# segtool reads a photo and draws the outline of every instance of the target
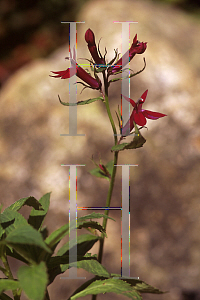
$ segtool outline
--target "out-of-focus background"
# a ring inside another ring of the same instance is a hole
[[[78,58],[91,58],[83,36],[89,27],[94,31],[97,43],[101,37],[100,48],[103,54],[106,46],[108,60],[114,56],[114,49],[121,51],[121,25],[112,21],[139,21],[130,26],[130,39],[137,33],[139,41],[148,42],[146,52],[135,57],[131,62],[131,67],[135,72],[143,67],[143,56],[148,64],[145,71],[131,80],[131,98],[137,100],[145,90],[149,90],[144,108],[165,113],[168,117],[155,121],[149,120],[146,127],[142,132],[147,141],[143,148],[135,150],[127,150],[120,154],[119,164],[139,164],[130,170],[131,228],[131,276],[136,276],[152,285],[170,292],[164,295],[144,295],[144,299],[178,300],[199,299],[200,289],[200,145],[200,8],[199,1],[183,0],[157,1],[105,0],[31,1],[0,0],[0,7],[0,144],[0,188],[1,198],[4,208],[20,198],[32,195],[39,199],[44,193],[52,191],[50,211],[46,223],[51,232],[68,221],[68,168],[61,167],[61,164],[85,164],[85,167],[78,168],[78,206],[104,206],[109,182],[91,177],[89,172],[94,166],[90,160],[93,154],[96,161],[101,157],[104,164],[112,159],[111,149],[113,141],[112,133],[103,104],[97,102],[90,105],[78,108],[78,133],[84,133],[83,137],[63,137],[59,134],[68,133],[68,108],[59,104],[57,94],[67,103],[69,90],[68,80],[62,80],[49,77],[51,71],[65,70],[69,65],[65,58],[69,54],[68,49],[69,27],[60,21],[86,21],[77,25],[77,40]],[[117,222],[108,221],[108,238],[105,244],[105,253],[103,263],[110,272],[120,273],[120,212],[110,212]],[[82,282],[63,280],[57,278],[50,288],[51,299],[66,299]],[[113,116],[120,102],[121,83],[112,83],[110,90],[110,99]],[[121,174],[119,168],[112,202],[113,206],[121,206]],[[82,86],[78,86],[77,101],[100,95],[97,91],[84,90],[80,95]],[[113,295],[100,295],[98,299],[120,298]],[[80,271],[79,275],[89,278],[87,273]],[[96,245],[91,253],[98,250]],[[77,212],[80,215],[86,212]]]

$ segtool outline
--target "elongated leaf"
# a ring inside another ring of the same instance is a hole
[[[17,274],[19,281],[21,287],[30,300],[43,300],[44,298],[46,288],[48,281],[48,277],[46,267],[44,262],[39,263],[41,264],[29,266],[24,266],[20,267],[17,273]]]
[[[65,252],[69,251],[69,245],[71,248],[74,247],[76,244],[77,248],[77,254],[80,255],[84,255],[85,253],[91,249],[95,242],[96,243],[100,238],[100,237],[89,234],[83,234],[79,236],[78,235],[77,239],[71,240],[73,241],[68,242],[59,249],[57,253],[57,256],[61,256],[68,253]]]
[[[52,193],[47,193],[39,200],[39,204],[41,205],[42,210],[37,210],[33,208],[30,214],[28,221],[28,223],[34,227],[34,228],[38,230],[42,225],[45,217],[48,211],[50,203],[50,194]]]
[[[114,219],[99,213],[94,213],[94,212],[90,214],[79,218],[77,219],[77,223],[76,225],[76,220],[72,221],[70,225],[70,229],[80,228],[85,227],[85,228],[90,227],[97,229],[102,231],[103,229],[101,225],[95,222],[91,221],[92,222],[87,222],[88,219],[100,218],[105,217],[103,218],[108,218],[114,220]],[[69,224],[66,224],[64,225],[52,233],[47,237],[45,241],[48,246],[52,249],[58,244],[63,237],[69,233]]]
[[[75,266],[73,267],[81,268],[87,271],[88,272],[100,277],[105,277],[109,278],[110,276],[109,272],[96,260],[95,259],[87,260],[83,260],[85,259],[78,261],[75,263],[71,263],[70,267],[71,266]],[[63,268],[62,266],[62,270],[64,270]]]
[[[101,100],[103,101],[104,100],[103,97],[101,97],[93,98],[77,102],[78,103],[73,103],[63,102],[60,98],[58,94],[58,96],[59,100],[62,105],[68,106],[72,106],[83,105],[92,103],[96,101]]]
[[[49,262],[48,265],[49,274],[49,278],[52,282],[58,274],[62,274],[63,273],[68,269],[72,267],[78,268],[82,268],[88,272],[100,277],[103,277],[110,278],[110,273],[98,262],[96,257],[87,255],[83,257],[79,255],[70,257],[69,255],[64,255],[62,256],[55,256],[51,257]],[[69,266],[69,257],[71,262]]]
[[[107,237],[105,230],[98,222],[92,221],[89,221],[85,222],[79,222],[77,227],[78,229],[85,228],[91,228],[99,230],[100,232],[104,234],[105,237]]]
[[[15,202],[11,205],[10,204],[9,209],[13,210],[14,211],[18,211],[21,207],[25,205],[33,207],[36,209],[40,209],[41,205],[39,204],[38,200],[33,197],[34,196],[28,196],[30,197],[23,198]]]
[[[127,283],[121,280],[115,279],[108,279],[104,280],[97,280],[89,285],[88,287],[76,294],[70,297],[71,300],[74,300],[80,297],[81,297],[91,294],[89,295],[95,294],[108,293],[110,292],[123,295],[136,300],[140,300],[142,299],[141,295],[137,292]]]
[[[51,284],[57,275],[62,273],[68,269],[69,267],[69,243],[67,243],[62,247],[60,248],[58,252],[56,257],[50,257],[50,258],[48,262],[49,278]],[[95,258],[85,258],[84,256],[93,246],[100,238],[89,234],[85,234],[77,237],[77,257],[75,257],[75,261],[84,259],[97,259]],[[74,243],[72,243],[73,247]],[[73,248],[72,246],[72,250],[73,252]]]
[[[69,300],[70,300],[73,295],[75,295],[84,290],[92,283],[98,279],[98,277],[94,276],[96,277],[94,277],[91,279],[90,279],[82,284],[82,285],[78,287],[75,291],[68,299]]]
[[[80,255],[74,256],[65,255],[61,256],[55,256],[51,257],[49,261],[47,266],[48,266],[49,284],[51,284],[54,280],[57,275],[64,273],[67,269],[71,268],[71,266],[69,266],[69,257],[70,259],[70,265],[74,262],[76,266],[77,267],[78,262],[82,260],[96,260],[97,258],[93,256],[88,257],[78,256]]]
[[[166,293],[148,284],[141,280],[137,279],[125,278],[121,277],[121,275],[117,274],[111,274],[112,277],[117,277],[126,282],[130,284],[136,290],[141,293],[148,293],[161,294]]]
[[[98,218],[98,219],[103,217],[104,218],[110,219],[114,221],[115,221],[114,219],[108,216],[103,215],[105,214],[99,213],[91,212],[93,213],[83,216],[84,217],[80,217],[76,220],[79,221],[83,221],[89,219],[94,219]]]
[[[19,282],[14,280],[8,279],[1,279],[0,282],[0,295],[3,291],[10,290],[15,290],[19,288],[20,288],[20,286]]]
[[[116,145],[112,147],[111,151],[121,151],[125,149],[134,149],[142,147],[146,141],[146,140],[141,134],[136,124],[134,124],[135,128],[135,130],[134,139],[129,143],[124,143]]]
[[[96,254],[95,256],[87,255],[86,256],[74,255],[69,256],[69,252],[67,255],[59,256],[52,256],[49,261],[47,265],[48,269],[50,270],[56,268],[56,266],[67,266],[66,268],[64,267],[62,272],[63,272],[69,268],[69,257],[70,259],[70,264],[72,263],[76,263],[83,260],[87,260],[88,261],[93,260],[97,260]],[[70,267],[71,269],[71,264]]]
[[[62,226],[53,232],[45,239],[45,242],[52,250],[56,244],[57,245],[60,240],[66,235],[69,233],[69,224],[66,224]]]
[[[111,148],[111,151],[116,151],[114,152],[125,150],[123,149],[127,149],[125,147],[130,143],[122,143],[117,145],[116,145]]]

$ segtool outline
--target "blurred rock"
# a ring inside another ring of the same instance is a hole
[[[143,67],[143,57],[145,56],[147,64],[145,71],[131,80],[131,98],[137,100],[145,90],[149,90],[144,108],[169,115],[161,120],[147,122],[148,130],[143,129],[142,133],[147,140],[144,147],[135,151],[127,150],[120,154],[119,164],[139,164],[138,168],[130,168],[131,188],[131,276],[137,276],[160,289],[171,291],[170,299],[179,300],[181,289],[198,289],[200,277],[200,217],[199,187],[200,175],[200,104],[199,100],[200,58],[199,52],[200,44],[199,34],[200,30],[199,23],[180,11],[171,9],[167,6],[153,3],[149,1],[101,1],[89,1],[84,7],[77,19],[86,23],[77,25],[78,58],[90,58],[84,38],[85,31],[90,28],[94,31],[97,43],[101,37],[100,48],[103,54],[106,45],[108,60],[113,58],[115,49],[121,47],[121,25],[112,21],[139,21],[129,27],[131,42],[136,32],[140,41],[148,42],[147,52],[137,56],[131,62],[131,67],[135,72]],[[112,159],[111,149],[113,141],[112,133],[103,104],[99,102],[84,106],[78,107],[78,134],[86,133],[85,137],[61,137],[61,133],[68,133],[68,108],[63,106],[58,102],[57,93],[63,101],[68,101],[68,80],[55,79],[48,76],[51,70],[55,71],[67,69],[69,63],[63,59],[68,55],[68,45],[58,50],[48,59],[35,61],[14,74],[4,86],[0,95],[1,119],[1,143],[0,147],[1,159],[1,196],[4,207],[20,198],[30,195],[40,198],[44,193],[52,191],[50,216],[48,223],[51,231],[68,220],[68,168],[61,167],[61,164],[86,164],[85,168],[78,168],[78,206],[104,206],[108,183],[91,177],[88,171],[93,168],[90,159],[93,153],[97,162],[100,154],[103,164]],[[119,221],[114,225],[108,222],[108,238],[106,242],[104,263],[110,272],[120,273],[120,213],[112,212],[111,215]],[[121,83],[113,83],[110,90],[110,99],[113,116],[120,102]],[[58,277],[56,287],[52,286],[51,291],[55,293],[66,293],[60,299],[64,298],[73,291],[66,281],[62,283]],[[121,170],[119,169],[112,205],[117,206],[121,205]],[[78,87],[77,101],[100,95],[98,92],[85,90],[80,94],[82,87]],[[169,298],[169,293],[159,297],[164,300]],[[80,64],[85,62],[79,59]]]

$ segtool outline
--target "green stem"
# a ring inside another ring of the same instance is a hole
[[[114,121],[113,120],[112,115],[110,109],[108,98],[108,81],[104,70],[103,74],[105,90],[105,94],[103,95],[107,111],[108,116],[111,124],[114,136],[114,142],[116,146],[118,142],[117,136],[117,133]],[[114,152],[114,159],[113,170],[111,176],[109,188],[106,203],[106,207],[110,207],[112,194],[114,186],[115,179],[117,168],[118,156],[118,152]],[[100,241],[99,251],[98,256],[98,260],[100,264],[102,261],[103,254],[104,242],[105,239],[102,233],[102,237]],[[103,226],[104,230],[106,230],[107,222],[107,218],[104,218],[103,221]],[[104,213],[105,216],[108,216],[109,212],[109,209],[106,209]],[[92,295],[92,300],[96,300],[97,296],[98,295]]]
[[[105,70],[103,73],[104,82],[105,90],[105,92],[104,99],[107,111],[108,116],[113,130],[114,136],[114,140],[116,146],[118,141],[117,138],[117,133],[114,121],[113,120],[112,115],[110,109],[108,98],[108,81],[105,74]]]
[[[104,99],[108,115],[113,130],[115,146],[118,142],[117,137],[117,133],[114,121],[113,120],[112,115],[110,109],[108,98],[108,80],[104,70],[103,74],[105,91]],[[114,162],[112,174],[111,176],[109,188],[106,203],[106,207],[110,207],[111,199],[114,185],[117,168],[118,154],[118,152],[114,152]],[[103,254],[104,240],[103,234],[102,233],[102,239],[100,240],[100,244],[98,256],[98,260],[101,264]],[[103,226],[104,230],[106,230],[107,222],[107,218],[104,218],[103,221]],[[109,212],[109,209],[106,209],[104,213],[105,216],[108,216]]]
[[[10,279],[14,280],[14,278],[11,271],[7,258],[5,249],[5,245],[4,247],[1,247],[0,257],[2,261],[5,268],[4,271],[5,276],[7,276],[9,280]],[[16,290],[11,291],[13,292],[14,300],[20,300],[20,294],[22,293],[18,294],[17,288]]]
[[[0,257],[2,261],[5,268],[4,271],[5,276],[9,278],[7,279],[14,279],[12,273],[10,269],[10,267],[8,263],[7,257],[6,255],[5,246],[2,246],[1,249]]]
[[[106,206],[106,207],[110,207],[111,199],[114,185],[115,179],[117,168],[118,154],[118,152],[115,152],[114,157],[114,163],[113,170],[110,182],[110,184],[107,197]],[[98,256],[98,260],[101,264],[103,253],[104,242],[105,238],[102,237],[101,241],[100,239],[100,244]],[[104,218],[103,221],[103,227],[106,231],[107,222],[107,218]],[[109,209],[106,209],[104,213],[105,216],[108,216],[109,212]]]

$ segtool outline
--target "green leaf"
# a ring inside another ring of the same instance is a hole
[[[129,284],[121,280],[115,279],[107,279],[105,280],[97,280],[91,284],[83,290],[70,297],[71,300],[74,300],[80,297],[82,297],[90,294],[91,295],[95,294],[108,293],[110,292],[123,295],[136,300],[140,300],[142,299],[139,293],[132,288]]]
[[[51,253],[51,251],[44,242],[41,234],[31,226],[27,224],[28,225],[18,227],[11,232],[10,232],[6,238],[6,239],[2,242],[7,244],[6,245],[10,246],[15,249],[16,252],[26,260],[32,263],[37,262],[40,258],[39,254],[43,251],[41,249],[45,250],[45,253]]]
[[[16,244],[20,244],[33,245],[37,246],[45,250],[50,253],[51,251],[44,242],[40,233],[31,226],[29,225],[25,225],[27,226],[22,226],[18,227],[14,230],[6,237],[5,242],[10,245]]]
[[[79,222],[78,226],[77,227],[78,229],[85,228],[91,228],[99,230],[100,232],[104,234],[105,237],[107,237],[105,229],[97,222],[93,221],[88,221],[86,222]]]
[[[50,283],[54,280],[57,275],[62,273],[68,269],[69,267],[69,243],[66,243],[65,245],[61,247],[57,253],[57,256],[51,257],[50,258],[48,262],[48,266]],[[94,259],[92,258],[85,258],[84,256],[93,246],[100,238],[101,237],[94,236],[90,234],[83,234],[85,235],[78,236],[77,239],[77,256],[74,261],[76,261],[80,259]],[[73,252],[73,247],[75,243],[75,239],[70,245]]]
[[[72,263],[74,262],[74,266],[78,268],[79,266],[79,261],[86,260],[88,261],[93,260],[97,260],[96,256],[81,256],[79,255],[75,256],[70,256],[70,267],[69,264],[69,255],[64,255],[62,256],[55,256],[51,257],[48,263],[49,285],[50,284],[51,284],[57,275],[64,273],[67,269],[71,268]]]
[[[132,279],[120,277],[122,276],[118,274],[111,274],[112,277],[118,277],[122,280],[130,284],[136,290],[141,293],[146,293],[161,294],[166,293],[148,284],[141,280],[137,279]]]
[[[81,268],[87,271],[88,272],[101,277],[101,276],[109,278],[110,277],[110,273],[95,259],[87,260],[88,259],[83,260],[85,259],[78,261],[75,263],[71,263],[70,266],[75,266],[73,267]]]
[[[17,211],[23,206],[25,205],[33,207],[36,209],[40,209],[41,207],[41,206],[38,201],[38,200],[33,197],[34,196],[28,196],[30,197],[23,198],[13,203],[13,204],[8,207],[10,210]]]
[[[129,143],[121,143],[123,144],[118,144],[112,147],[111,150],[111,151],[115,151],[116,152],[124,150],[125,148]]]
[[[34,228],[38,230],[42,225],[45,217],[48,211],[50,203],[50,194],[52,193],[47,193],[39,200],[39,204],[40,204],[42,209],[41,210],[37,210],[33,208],[30,214],[28,221],[28,223],[34,227]]]
[[[69,224],[66,224],[62,226],[53,232],[45,239],[45,243],[53,250],[54,248],[63,237],[69,233]]]
[[[76,224],[76,220],[73,220],[70,225],[71,230],[72,229],[86,227],[84,228],[91,227],[99,230],[102,232],[103,227],[95,222],[89,222],[86,220],[96,218],[102,218],[102,217],[111,219],[115,221],[115,220],[109,217],[99,213],[94,213],[94,212],[90,214],[79,218],[78,218]],[[66,236],[69,232],[69,224],[66,224],[56,230],[52,233],[46,238],[45,243],[53,250],[64,236]]]
[[[77,238],[71,241],[70,240],[70,244],[71,248],[77,245],[77,254],[80,255],[85,255],[85,253],[89,251],[92,247],[100,238],[100,237],[89,234],[83,234],[79,236]],[[69,251],[69,242],[68,242],[60,248],[57,253],[57,256],[61,256],[68,253],[65,252]]]
[[[82,291],[86,289],[91,283],[97,280],[97,277],[94,277],[85,282],[75,290],[73,294],[67,299],[70,300],[73,295],[77,294]]]
[[[0,282],[0,295],[3,291],[10,290],[15,290],[19,288],[20,288],[20,286],[19,282],[14,280],[8,279],[1,279]]]
[[[28,225],[27,221],[21,214],[14,210],[11,210],[8,206],[0,216],[1,224],[7,235],[11,232],[16,228],[20,226],[27,225]]]
[[[124,143],[116,145],[112,147],[111,151],[121,151],[127,149],[134,149],[142,147],[146,141],[146,140],[141,134],[136,124],[134,122],[135,130],[134,139],[129,143]]]
[[[76,220],[78,221],[82,221],[88,219],[93,219],[98,218],[98,219],[103,217],[104,218],[110,219],[114,221],[115,221],[114,219],[110,217],[103,214],[99,213],[92,212],[91,214],[83,216],[84,217],[80,217]]]
[[[82,268],[88,272],[100,277],[104,276],[102,277],[110,278],[110,274],[97,260],[96,256],[88,256],[90,255],[81,256],[79,255],[70,257],[71,261],[70,266],[69,263],[69,254],[67,255],[59,256],[55,256],[51,257],[48,263],[49,277],[51,281],[52,282],[57,275],[63,273],[68,269],[72,267],[78,268]]]
[[[27,296],[29,300],[43,300],[45,295],[45,292],[48,281],[48,277],[46,267],[44,262],[39,263],[41,264],[29,266],[24,266],[20,267],[17,273],[17,274],[19,281],[21,287]]]
[[[60,98],[58,94],[58,96],[59,100],[62,105],[68,106],[72,106],[83,105],[92,103],[96,101],[101,100],[103,101],[104,100],[103,97],[92,98],[82,101],[80,101],[76,103],[71,103],[63,102]]]

